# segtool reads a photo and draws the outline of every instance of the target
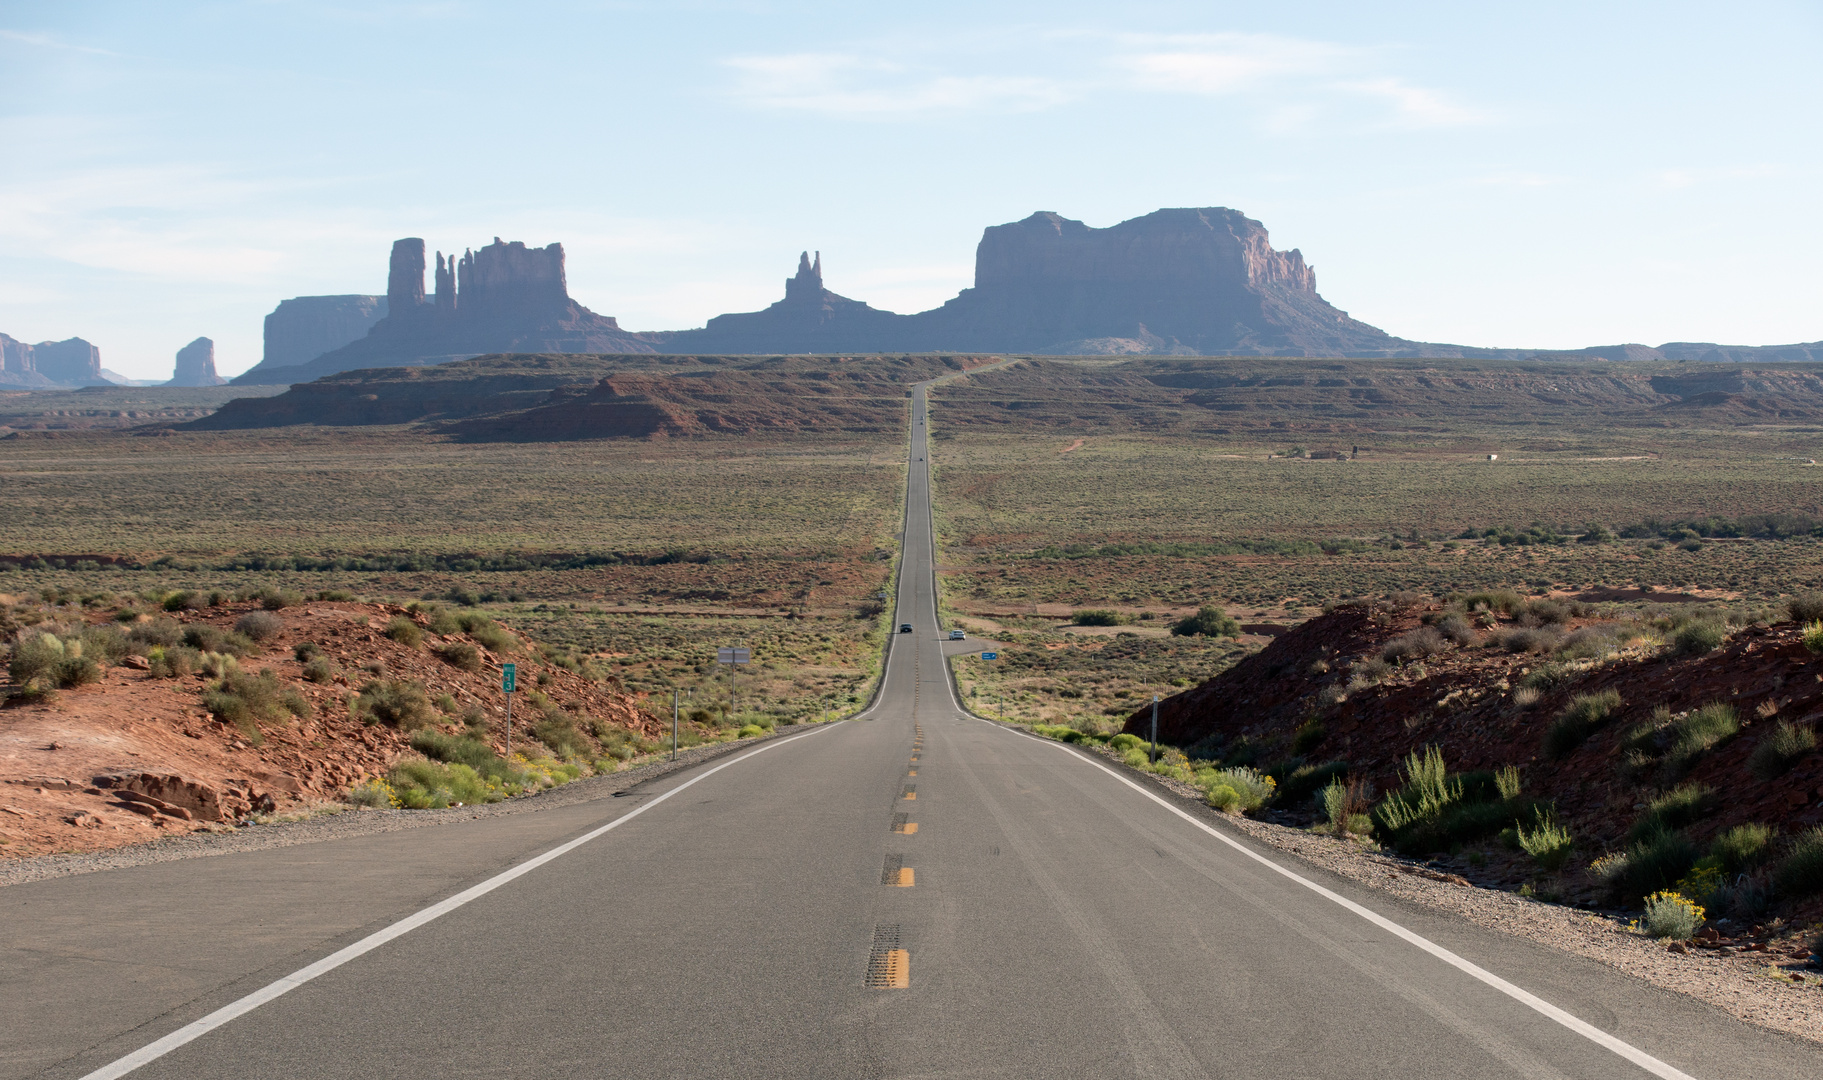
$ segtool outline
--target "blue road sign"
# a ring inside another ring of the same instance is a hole
[[[997,659],[997,652],[989,651],[985,651],[980,654],[982,659],[987,660],[992,660]]]
[[[505,693],[515,693],[516,671],[516,665],[512,663],[505,663],[502,669],[502,688]]]

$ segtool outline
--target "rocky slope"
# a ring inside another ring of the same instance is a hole
[[[1788,838],[1823,823],[1823,754],[1813,748],[1796,753],[1775,776],[1753,762],[1785,724],[1812,734],[1823,716],[1823,661],[1804,647],[1800,625],[1759,623],[1736,629],[1713,651],[1682,649],[1655,636],[1700,614],[1686,606],[1651,608],[1642,619],[1565,599],[1461,616],[1452,631],[1440,601],[1406,600],[1345,605],[1306,623],[1213,679],[1160,703],[1159,739],[1201,755],[1251,761],[1288,780],[1300,765],[1332,764],[1338,775],[1354,775],[1382,794],[1398,790],[1411,754],[1435,746],[1454,774],[1518,766],[1527,797],[1549,801],[1576,839],[1575,855],[1551,888],[1594,901],[1605,894],[1581,869],[1605,853],[1625,851],[1637,836],[1636,825],[1656,799],[1691,784],[1711,793],[1690,820],[1678,823],[1697,852],[1730,827],[1754,823],[1772,826]],[[1500,821],[1484,835],[1432,842],[1479,852],[1485,875],[1515,885],[1533,879],[1538,869],[1493,841]],[[1728,706],[1739,727],[1694,750],[1674,748],[1683,718],[1713,702]],[[1560,729],[1577,699],[1615,694],[1609,713],[1586,726],[1580,742]],[[1823,896],[1785,896],[1785,915],[1799,920],[1823,917]],[[1152,718],[1148,708],[1129,717],[1125,730],[1147,736]],[[1284,808],[1308,816],[1318,812],[1307,790]],[[1413,854],[1432,853],[1421,839]]]
[[[458,713],[478,709],[496,753],[506,749],[499,665],[510,658],[518,664],[521,690],[538,688],[593,747],[596,731],[620,731],[635,737],[658,737],[661,724],[613,681],[585,677],[511,634],[489,638],[495,649],[462,633],[432,634],[427,615],[378,604],[312,600],[274,612],[283,628],[242,661],[243,670],[267,669],[308,703],[307,716],[258,723],[258,738],[205,709],[203,694],[214,680],[201,674],[157,678],[142,654],[102,668],[100,682],[57,691],[51,700],[31,700],[9,685],[0,718],[0,859],[54,852],[97,850],[193,830],[222,828],[251,814],[285,812],[341,798],[349,789],[414,755],[408,731],[355,718],[347,702],[367,682],[379,678],[418,684],[431,700],[447,693]],[[106,611],[73,616],[66,608],[27,604],[9,610],[13,642],[49,627],[68,634],[109,621]],[[146,617],[225,631],[260,604],[242,601]],[[328,682],[311,682],[293,649],[314,642],[335,673]],[[522,697],[515,718],[514,750],[551,753],[531,739],[528,727],[539,715]],[[453,643],[473,646],[480,661],[474,671],[446,662],[432,649]],[[422,642],[407,645],[384,634],[390,620],[406,617],[422,628]],[[23,612],[34,612],[37,620],[21,630],[16,625]]]

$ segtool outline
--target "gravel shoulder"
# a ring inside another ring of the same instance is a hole
[[[0,863],[0,887],[48,879],[185,859],[209,857],[335,840],[486,817],[532,813],[607,798],[637,786],[776,739],[812,730],[805,726],[793,726],[762,736],[683,749],[674,763],[667,756],[612,773],[583,778],[552,789],[490,805],[454,807],[440,810],[389,810],[361,809],[329,803],[238,828],[223,826],[214,831],[198,831],[101,851],[44,855]]]
[[[1148,781],[1200,816],[1219,818],[1229,827],[1269,847],[1399,899],[1453,914],[1477,925],[1595,960],[1660,988],[1694,997],[1758,1026],[1823,1044],[1823,971],[1813,964],[1777,954],[1738,950],[1726,954],[1698,948],[1674,953],[1666,944],[1632,930],[1624,917],[1542,902],[1505,891],[1479,887],[1457,875],[1300,827],[1225,814],[1209,808],[1195,787],[1131,768],[1104,747],[1086,750],[1139,781]]]

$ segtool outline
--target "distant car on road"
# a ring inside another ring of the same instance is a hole
[[[908,623],[906,624],[901,624],[899,630],[900,633],[913,633],[913,625]]]
[[[967,640],[967,633],[961,629],[955,629],[950,631],[949,636],[949,640]]]

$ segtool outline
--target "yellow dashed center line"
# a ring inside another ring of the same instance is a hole
[[[894,949],[887,952],[885,958],[885,972],[887,986],[891,988],[907,988],[909,984],[909,951],[904,949]]]
[[[914,873],[912,868],[901,868],[898,872],[897,879],[891,883],[898,887],[912,887],[914,884]]]
[[[918,770],[915,768],[911,768],[908,772],[908,776],[914,777],[918,775]]]
[[[907,793],[902,797],[907,801],[916,800],[917,796],[915,792]]]
[[[918,829],[918,823],[912,822],[908,822],[894,827],[893,832],[900,834],[909,835],[917,833]]]

